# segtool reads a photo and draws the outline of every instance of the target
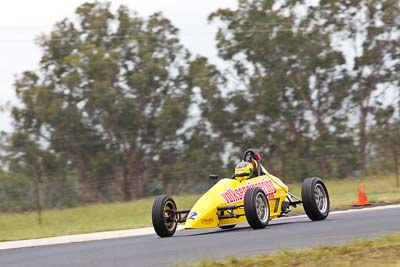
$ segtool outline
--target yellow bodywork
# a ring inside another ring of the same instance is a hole
[[[246,216],[240,216],[239,218],[219,219],[218,216],[222,212],[217,210],[217,207],[232,206],[239,206],[244,204],[243,201],[244,195],[247,189],[254,187],[259,187],[263,189],[268,199],[270,208],[270,218],[273,219],[278,217],[281,213],[281,208],[282,202],[287,198],[288,187],[278,178],[270,174],[262,167],[264,175],[245,180],[241,180],[225,178],[219,181],[197,201],[188,214],[185,224],[185,229],[198,228],[209,228],[246,222]],[[239,215],[244,215],[244,208],[233,209],[233,213]],[[223,212],[227,215],[227,210]]]

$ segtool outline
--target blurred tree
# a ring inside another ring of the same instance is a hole
[[[371,141],[375,146],[374,152],[375,151],[379,160],[388,162],[391,158],[393,162],[393,169],[396,175],[396,186],[399,187],[400,186],[399,175],[400,151],[400,118],[396,114],[394,106],[389,106],[389,107],[376,110],[375,113],[376,122],[373,126],[370,132]]]
[[[368,124],[371,120],[370,116],[377,105],[376,99],[380,96],[389,97],[385,92],[394,88],[399,88],[400,44],[398,34],[400,27],[400,6],[398,1],[394,0],[384,1],[322,1],[313,11],[314,17],[319,18],[325,28],[330,30],[332,38],[336,38],[336,43],[341,44],[346,43],[351,45],[345,52],[349,58],[352,52],[354,56],[354,62],[349,62],[351,81],[345,88],[351,95],[351,102],[358,112],[358,127],[359,164],[362,175],[366,174],[367,154],[366,149],[368,142]]]
[[[198,192],[203,190],[210,185],[207,181],[210,173],[216,173],[222,175],[228,175],[223,164],[222,158],[225,148],[224,142],[229,140],[225,139],[223,135],[224,129],[230,127],[229,122],[226,118],[227,113],[225,110],[226,102],[221,93],[221,88],[223,88],[226,82],[225,78],[217,69],[214,65],[210,64],[206,58],[197,56],[190,64],[187,76],[185,80],[189,88],[193,88],[193,93],[191,99],[190,114],[186,123],[179,131],[180,149],[174,159],[170,159],[170,154],[164,154],[161,163],[163,163],[163,173],[171,180],[177,176],[181,178],[178,186],[175,186],[173,192]]]
[[[49,147],[62,156],[77,171],[81,178],[92,190],[98,200],[107,200],[109,186],[116,182],[120,184],[121,192],[125,200],[143,196],[145,182],[149,183],[156,171],[153,167],[156,156],[175,147],[177,141],[176,132],[185,122],[191,91],[185,80],[190,54],[179,42],[177,29],[158,12],[147,19],[140,18],[125,7],[120,7],[114,15],[111,11],[109,3],[84,3],[76,9],[79,25],[66,19],[56,24],[51,34],[42,36],[38,41],[44,52],[38,73],[26,72],[16,82],[16,93],[22,104],[13,108],[13,116],[17,127],[44,140]]]
[[[6,150],[8,153],[2,157],[2,161],[8,163],[9,175],[12,173],[18,173],[30,178],[33,185],[33,195],[36,210],[38,215],[38,223],[42,225],[42,216],[41,216],[43,204],[41,185],[47,180],[51,179],[51,175],[57,175],[57,168],[62,165],[52,153],[41,148],[38,138],[34,135],[21,129],[17,129],[6,143],[7,145],[2,144],[2,149]],[[28,185],[18,178],[13,182],[17,184],[19,179],[22,189]],[[8,195],[12,198],[19,198],[19,191],[15,191],[16,196]],[[30,193],[28,189],[25,193],[25,198],[29,199]],[[8,137],[2,135],[3,140]],[[19,206],[22,202],[24,201],[19,201]]]
[[[35,209],[35,203],[31,200],[34,199],[32,189],[32,180],[25,176],[25,175],[13,173],[8,171],[0,171],[0,212],[21,212]]]
[[[234,137],[233,142],[240,147],[268,147],[273,158],[280,158],[282,176],[290,175],[299,178],[312,172],[323,175],[336,175],[328,171],[334,167],[330,162],[340,150],[350,144],[346,152],[340,152],[339,164],[346,165],[352,159],[351,152],[352,138],[343,129],[347,122],[347,114],[342,108],[348,92],[346,86],[349,81],[345,69],[343,55],[332,47],[330,36],[323,25],[311,17],[303,18],[299,17],[290,2],[286,5],[279,6],[275,1],[256,1],[240,0],[238,10],[220,10],[210,15],[210,21],[219,20],[222,24],[216,37],[219,54],[223,59],[232,63],[236,74],[243,83],[244,90],[235,92],[230,103],[234,108],[232,115]],[[314,168],[312,161],[317,164]]]

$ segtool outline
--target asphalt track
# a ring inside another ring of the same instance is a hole
[[[394,208],[353,212],[349,213],[331,214],[326,221],[312,222],[305,216],[293,217],[272,221],[267,228],[260,230],[253,230],[247,224],[243,224],[231,230],[210,229],[206,230],[187,230],[177,232],[175,236],[171,238],[160,239],[155,235],[148,235],[88,242],[5,250],[0,251],[0,267],[61,267],[80,266],[107,267],[166,266],[178,263],[194,262],[206,258],[222,258],[228,256],[246,256],[272,252],[282,249],[295,249],[325,244],[332,244],[362,238],[373,238],[385,233],[400,232],[400,206]]]

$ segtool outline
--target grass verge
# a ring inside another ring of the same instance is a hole
[[[45,210],[42,215],[43,220],[42,225],[38,225],[37,214],[33,212],[18,214],[0,214],[0,241],[4,241],[28,239],[64,235],[96,232],[113,230],[138,228],[151,226],[151,209],[154,198],[145,198],[140,200],[124,203],[100,204],[61,210]],[[182,207],[189,207],[193,205],[197,199],[199,195],[186,195],[184,196],[178,196],[174,197],[175,201]]]
[[[400,201],[400,187],[396,187],[396,181],[394,176],[371,176],[366,178],[331,179],[325,181],[329,192],[331,204],[331,208],[338,208],[346,206],[351,206],[357,202],[358,194],[358,184],[364,184],[368,200],[371,203],[384,203]],[[289,189],[295,194],[300,196],[301,190],[301,184],[297,183],[293,185],[289,183]]]
[[[47,210],[43,212],[43,221],[42,225],[38,225],[36,213],[33,212],[20,214],[0,214],[0,241],[18,240],[71,234],[86,233],[102,231],[137,228],[151,226],[151,208],[154,198],[147,198],[127,203],[101,204],[61,210]],[[393,176],[381,176],[362,179],[331,180],[326,181],[331,200],[331,207],[336,208],[351,205],[357,201],[357,188],[359,183],[364,183],[369,201],[375,203],[400,201],[400,188],[395,188],[395,180]],[[190,208],[200,196],[198,195],[175,196],[174,198],[179,208]],[[296,183],[294,184],[289,184],[290,191],[300,196],[301,184]],[[301,205],[295,210],[295,212],[302,211]]]
[[[400,266],[400,234],[390,235],[384,236],[374,240],[360,240],[345,244],[324,246],[297,251],[284,251],[267,255],[260,255],[255,257],[241,258],[232,258],[222,261],[211,260],[202,262],[195,265],[187,265],[185,266],[208,267],[217,267],[228,266],[232,267],[263,266],[273,267],[290,266],[315,267],[324,266],[363,267],[382,266]]]
[[[400,201],[400,187],[396,187],[396,181],[394,176],[372,176],[365,178],[332,179],[328,180],[325,180],[330,197],[331,208],[341,208],[351,206],[356,204],[358,197],[358,188],[359,184],[364,184],[368,200],[371,204],[378,203],[387,203]],[[292,184],[288,183],[290,191],[296,195],[301,197],[301,183],[296,183]],[[300,204],[293,212],[303,212],[303,208]]]

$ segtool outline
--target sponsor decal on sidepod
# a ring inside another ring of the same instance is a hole
[[[213,223],[214,219],[212,218],[204,218],[206,219],[201,219],[201,223],[205,225],[209,225]]]
[[[245,192],[250,188],[259,187],[263,189],[268,199],[273,199],[274,196],[277,191],[274,185],[271,180],[266,180],[264,179],[256,183],[247,183],[246,185],[233,189],[227,189],[222,193],[220,194],[225,200],[228,204],[231,203],[238,202],[242,200],[243,200]]]

